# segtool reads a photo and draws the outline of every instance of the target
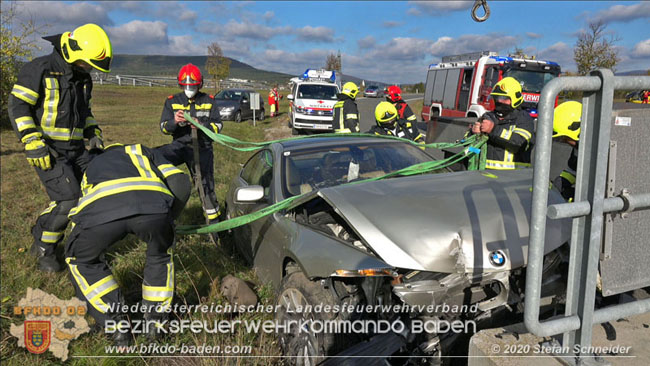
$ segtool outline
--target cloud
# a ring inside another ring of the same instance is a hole
[[[334,36],[334,31],[333,29],[321,26],[318,27],[306,26],[296,30],[297,38],[299,40],[307,42],[318,42],[331,43],[335,41]]]
[[[275,13],[272,11],[266,11],[262,16],[262,17],[265,21],[269,21],[275,17]]]
[[[455,39],[450,37],[443,36],[439,38],[428,48],[431,55],[439,57],[450,55],[479,51],[488,49],[497,51],[510,49],[517,45],[518,39],[513,36],[508,36],[496,33],[491,33],[486,35],[473,35],[471,34],[463,35]]]
[[[635,45],[631,53],[631,56],[635,58],[646,58],[646,59],[650,58],[650,39],[646,39],[646,40],[640,42]]]
[[[561,67],[562,71],[576,70],[577,67],[573,58],[573,50],[572,46],[570,46],[563,42],[558,42],[542,50],[537,53],[537,58],[541,60],[553,61],[558,63]]]
[[[447,14],[447,13],[469,9],[474,5],[474,1],[409,1],[407,4],[415,6],[407,9],[407,14],[416,16],[425,15],[430,15],[437,16]]]
[[[291,52],[275,49],[267,49],[255,57],[254,67],[263,69],[297,75],[303,73],[306,68],[318,68],[325,65],[326,58],[331,52],[330,50],[318,49],[313,49],[301,52]]]
[[[167,24],[161,21],[148,21],[134,20],[130,22],[116,27],[111,27],[107,28],[107,32],[110,38],[115,53],[129,53],[144,54],[148,53],[157,54],[161,54],[161,50],[169,48],[169,39],[167,33]]]
[[[103,27],[113,25],[106,9],[99,5],[83,2],[71,4],[58,1],[32,2],[17,2],[17,19],[23,21],[33,20],[37,26],[47,25],[46,29],[49,34],[61,33],[66,31],[70,31],[79,26],[88,23],[94,23]]]
[[[403,24],[402,22],[392,21],[385,21],[383,22],[382,23],[382,27],[387,28],[393,28],[401,26]]]
[[[530,32],[525,32],[526,36],[531,39],[539,39],[543,38],[543,35],[541,34]]]
[[[200,28],[208,33],[222,35],[228,37],[240,37],[255,40],[262,40],[266,41],[278,35],[286,34],[291,31],[291,27],[286,26],[282,27],[271,27],[263,25],[251,23],[247,21],[239,22],[231,19],[224,25],[216,25],[209,28],[202,27]]]
[[[372,35],[371,37],[370,35],[365,37],[358,40],[357,39],[357,44],[360,49],[368,49],[373,48],[376,44],[376,40]]]
[[[621,22],[627,22],[638,19],[645,19],[650,21],[650,2],[643,1],[632,5],[615,5],[607,9],[602,10],[595,14],[589,21],[603,21],[604,23]]]

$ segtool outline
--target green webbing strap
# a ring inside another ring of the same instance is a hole
[[[465,146],[470,145],[466,149],[445,159],[420,163],[387,174],[383,176],[346,183],[344,184],[355,184],[364,182],[375,181],[396,176],[404,176],[421,174],[444,168],[459,162],[466,158],[469,154],[470,162],[470,166],[479,167],[485,165],[485,144],[487,140],[487,136],[477,135],[473,135],[458,143],[446,144],[452,146]],[[204,234],[223,231],[241,226],[269,215],[282,210],[290,209],[299,204],[293,202],[307,195],[314,195],[315,191],[291,197],[252,213],[207,226],[195,225],[181,225],[176,227],[176,232],[183,235],[194,234]],[[339,137],[352,134],[331,134]],[[423,145],[415,144],[420,147]],[[200,128],[202,126],[195,124]]]
[[[468,146],[472,143],[467,139],[461,142],[449,143],[439,143],[421,144],[411,140],[405,139],[395,136],[381,135],[362,133],[330,133],[301,136],[261,142],[253,142],[243,141],[233,137],[221,134],[217,134],[199,123],[191,117],[189,113],[185,112],[184,115],[185,119],[202,131],[207,136],[214,141],[222,145],[237,151],[255,151],[274,143],[312,138],[331,137],[343,138],[348,137],[363,137],[391,139],[409,143],[415,146],[423,148],[445,149],[450,148]]]

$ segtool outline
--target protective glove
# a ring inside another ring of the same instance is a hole
[[[103,142],[100,136],[93,136],[93,137],[89,139],[89,150],[100,149],[98,150],[103,150],[104,148]]]
[[[37,167],[43,170],[49,170],[51,167],[51,159],[49,150],[47,146],[42,139],[35,139],[30,141],[25,144],[25,150],[27,159],[30,165]]]
[[[93,132],[94,132],[94,136],[89,139],[89,150],[102,150],[105,148],[104,147],[101,129],[95,128]]]

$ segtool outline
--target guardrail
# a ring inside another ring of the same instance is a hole
[[[170,87],[177,87],[177,79],[173,77],[164,77],[133,75],[120,75],[93,73],[91,75],[94,83],[101,85],[107,84],[123,86],[146,86],[151,87],[155,86]],[[220,89],[229,88],[265,89],[271,88],[269,84],[263,82],[251,81],[247,82],[228,80],[224,80],[220,82]],[[205,79],[203,88],[207,90],[214,89],[215,85],[213,80]]]
[[[615,77],[610,69],[602,69],[591,72],[590,76],[557,78],[549,82],[543,89],[540,97],[533,179],[533,195],[525,295],[524,322],[528,330],[538,336],[549,336],[563,333],[562,346],[573,350],[576,344],[586,346],[591,344],[593,325],[633,315],[650,312],[650,299],[642,300],[595,310],[595,299],[599,257],[602,240],[604,214],[610,212],[630,212],[650,208],[650,192],[623,193],[616,197],[606,198],[606,187],[614,90],[629,89],[650,89],[650,76],[627,76]],[[548,206],[549,175],[551,154],[554,104],[556,97],[562,91],[589,91],[583,99],[583,108],[576,188],[574,202]],[[551,218],[574,218],[572,231],[565,316],[542,322],[539,321],[541,287],[544,251],[545,224],[547,215]],[[588,359],[590,355],[576,354],[576,365]],[[638,168],[650,169],[646,166]]]

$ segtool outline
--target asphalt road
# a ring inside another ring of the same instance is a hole
[[[357,97],[357,104],[360,116],[360,128],[361,132],[367,132],[375,123],[374,112],[376,107],[381,101],[385,101],[385,98],[373,98]],[[402,98],[409,102],[411,98],[415,100],[423,98],[423,94],[404,94]],[[413,110],[419,121],[420,117],[420,111]],[[425,124],[420,124],[421,131],[424,125]],[[422,131],[423,133],[426,131]]]

